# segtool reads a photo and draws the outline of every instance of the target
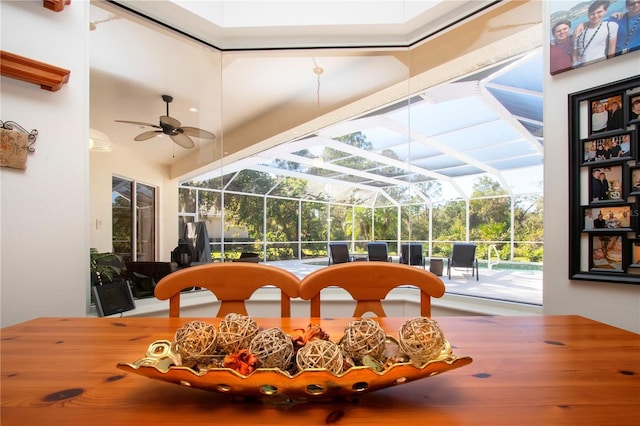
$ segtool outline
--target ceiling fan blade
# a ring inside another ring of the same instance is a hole
[[[113,120],[116,122],[132,124],[150,127],[159,128],[160,128],[160,126],[148,123],[135,121],[119,120]]]
[[[133,139],[136,141],[144,141],[152,138],[163,133],[162,130],[155,130],[153,131],[147,131],[140,134]]]
[[[193,127],[189,127],[187,126],[181,128],[185,134],[189,135],[189,136],[202,138],[209,139],[214,139],[216,138],[215,134],[205,130]]]
[[[193,141],[190,137],[183,133],[177,133],[170,136],[173,141],[177,144],[185,148],[193,148],[195,145]]]
[[[174,128],[174,129],[180,127],[181,124],[180,121],[172,117],[168,116],[161,116],[160,119],[160,123],[163,125],[167,125]]]

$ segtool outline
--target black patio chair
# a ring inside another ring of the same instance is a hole
[[[241,262],[258,263],[260,262],[260,258],[258,253],[248,252],[241,252],[239,257],[238,259],[234,259],[233,262]]]
[[[350,255],[349,250],[348,244],[344,243],[330,243],[329,246],[330,255],[329,258],[329,265],[334,264],[346,263],[354,261],[354,257]]]
[[[451,269],[456,268],[466,268],[468,274],[468,270],[471,269],[472,275],[476,277],[476,280],[479,280],[478,264],[478,260],[476,257],[476,250],[477,246],[475,244],[467,243],[454,243],[453,246],[451,256],[448,258],[447,269],[448,278],[451,279]]]
[[[425,260],[423,254],[423,248],[422,244],[412,243],[414,244],[401,244],[401,250],[400,263],[414,266],[416,265],[421,266],[425,269]]]
[[[372,242],[367,244],[368,258],[369,261],[378,261],[391,262],[392,260],[388,253],[388,247],[386,242]]]

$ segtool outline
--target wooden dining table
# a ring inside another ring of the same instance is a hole
[[[472,363],[445,373],[363,394],[355,398],[281,403],[252,399],[239,399],[224,393],[173,384],[124,371],[117,365],[141,359],[151,342],[174,338],[176,330],[195,318],[38,318],[1,329],[1,393],[0,422],[2,426],[21,425],[232,425],[327,425],[640,425],[640,335],[578,316],[497,316],[457,317],[435,317],[455,356],[472,358]],[[288,333],[311,324],[319,324],[334,341],[339,339],[352,318],[254,318],[261,328],[278,327]],[[395,335],[407,318],[376,318],[388,335]],[[206,322],[217,325],[220,319],[200,318]]]

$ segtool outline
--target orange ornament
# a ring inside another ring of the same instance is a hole
[[[304,346],[309,342],[315,340],[329,340],[329,336],[319,325],[315,324],[309,324],[306,329],[296,329],[295,331],[302,332],[292,338],[293,343],[296,350]]]
[[[243,349],[238,352],[234,354],[226,355],[223,362],[223,366],[234,370],[243,375],[247,375],[254,371],[257,367],[258,363],[258,358],[246,349]]]

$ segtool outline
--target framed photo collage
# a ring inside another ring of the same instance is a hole
[[[570,143],[570,166],[569,181],[570,215],[569,249],[570,253],[570,279],[577,279],[635,284],[640,283],[640,78],[635,77],[569,95]]]

